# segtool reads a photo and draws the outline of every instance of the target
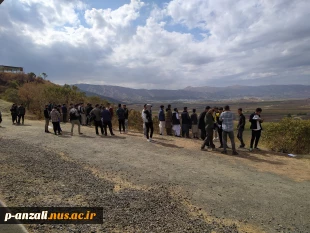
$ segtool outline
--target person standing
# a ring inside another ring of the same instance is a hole
[[[67,116],[68,111],[66,106],[64,103],[61,109],[62,109],[63,121],[63,123],[66,123],[68,118],[68,114]]]
[[[20,124],[20,120],[22,119],[22,125],[24,125],[24,118],[26,111],[26,110],[23,104],[21,104],[18,108],[18,124]]]
[[[204,121],[207,112],[210,110],[210,106],[208,106],[204,109],[206,110],[199,115],[198,124],[198,128],[200,129],[201,133],[200,137],[201,137],[202,140],[205,140],[206,136],[205,123],[205,119]]]
[[[81,103],[79,110],[81,118],[81,122],[82,126],[85,126],[86,124],[86,114],[85,110],[84,105],[85,104]]]
[[[249,120],[251,123],[250,129],[252,130],[252,134],[250,146],[250,151],[253,151],[253,145],[255,140],[254,150],[255,149],[259,150],[258,146],[259,140],[261,136],[262,127],[261,124],[264,120],[262,119],[260,115],[262,111],[262,109],[261,108],[257,108],[255,112],[251,114]]]
[[[45,133],[50,133],[48,129],[50,118],[50,113],[48,105],[45,105],[44,115],[45,121]]]
[[[218,132],[220,143],[220,147],[218,148],[223,148],[223,144],[222,133],[223,132],[222,127],[222,121],[220,121],[220,116],[223,111],[223,107],[221,107],[220,106],[219,111],[218,113],[220,113],[216,115],[216,121]]]
[[[179,116],[178,109],[176,108],[174,108],[174,111],[172,115],[172,122],[173,126],[172,128],[176,137],[180,137],[180,131],[181,129]]]
[[[147,137],[146,134],[146,126],[147,120],[144,112],[146,109],[146,105],[145,103],[143,109],[141,113],[141,117],[143,122],[143,127],[144,137],[146,138]]]
[[[71,125],[71,136],[73,136],[73,129],[75,124],[78,125],[78,133],[81,135],[82,134],[80,130],[81,126],[80,128],[80,120],[79,122],[80,114],[78,112],[77,107],[78,109],[78,105],[73,106],[72,104],[72,108],[71,108],[69,113]]]
[[[120,105],[119,103],[118,108],[116,112],[117,117],[118,115],[119,129],[120,134],[123,132],[121,131],[123,127],[123,131],[125,134],[125,112],[123,108],[121,107],[121,103]]]
[[[220,121],[222,121],[223,139],[223,148],[224,150],[220,153],[227,154],[227,135],[229,136],[232,146],[232,155],[238,155],[238,154],[235,147],[234,134],[234,129],[233,125],[234,115],[230,110],[230,108],[227,104],[224,108],[224,112],[220,114]]]
[[[182,127],[182,137],[184,137],[186,135],[187,138],[190,138],[189,134],[189,130],[191,125],[191,119],[187,111],[187,107],[184,107],[184,111],[181,113]]]
[[[239,117],[239,121],[237,126],[238,134],[237,132],[237,137],[241,143],[242,144],[238,147],[240,148],[244,148],[245,146],[243,139],[243,132],[245,127],[246,121],[245,122],[245,117],[242,112],[242,108],[239,108],[238,111]]]
[[[103,108],[103,109],[101,113],[102,119],[105,135],[106,137],[107,135],[107,128],[108,126],[111,136],[115,135],[114,134],[112,128],[112,124],[111,119],[112,121],[111,115],[109,110],[104,107]]]
[[[204,150],[205,146],[211,147],[213,150],[215,147],[215,145],[213,143],[213,138],[214,120],[213,114],[215,110],[209,107],[208,108],[208,112],[206,112],[204,119],[205,130],[206,134],[205,139],[203,142],[202,147],[201,145],[201,150]]]
[[[125,104],[123,104],[124,113],[125,121],[125,133],[128,133],[128,123],[129,111]]]
[[[13,126],[16,122],[17,124],[17,118],[18,112],[17,105],[14,103],[11,108],[10,111],[11,111],[12,121]]]
[[[113,119],[114,113],[112,105],[110,105],[109,110],[111,115],[111,119]]]
[[[218,127],[216,123],[216,118],[219,117],[219,111],[218,107],[214,107],[214,122],[215,120],[214,129],[214,136],[213,140],[217,140],[219,139],[218,134]]]
[[[153,131],[154,131],[153,124],[152,113],[152,109],[151,111],[152,106],[151,104],[147,104],[144,111],[145,122],[146,132],[147,141],[151,142],[152,141]],[[150,130],[150,135],[149,133]]]
[[[91,125],[91,121],[92,121],[90,113],[93,109],[92,104],[91,105],[89,102],[88,107],[86,110],[86,114],[87,120],[86,124],[89,125]]]
[[[165,123],[166,131],[167,135],[172,136],[172,116],[171,105],[169,104],[167,109],[166,110],[165,119]]]
[[[99,106],[99,104],[96,104],[94,109],[90,112],[91,113],[89,114],[94,116],[94,120],[95,126],[96,135],[100,135],[99,134],[98,128],[100,128],[102,136],[103,135],[105,134],[103,129],[103,125],[101,119],[101,114],[102,116],[101,110]]]
[[[159,121],[159,125],[160,135],[164,135],[164,131],[166,120],[165,122],[165,118],[164,105],[161,105],[160,108],[158,116]]]
[[[2,122],[2,114],[0,110],[0,125]],[[1,124],[0,126],[1,128]]]
[[[199,138],[198,135],[198,117],[196,111],[196,109],[193,109],[193,112],[191,116],[191,120],[192,130],[193,138],[199,139],[197,138]]]
[[[53,129],[56,136],[57,135],[57,131],[58,131],[58,135],[61,135],[60,128],[59,124],[60,114],[57,109],[57,107],[55,104],[54,107],[50,114],[51,116],[51,120],[53,125]]]

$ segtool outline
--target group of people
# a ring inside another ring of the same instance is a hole
[[[24,117],[26,113],[26,110],[23,104],[18,105],[14,103],[11,108],[10,110],[12,118],[12,122],[13,126],[14,124],[18,125],[22,124],[23,126],[24,122]]]
[[[183,137],[190,138],[189,134],[190,128],[192,131],[193,138],[199,139],[199,130],[200,132],[200,138],[204,141],[201,147],[202,151],[206,147],[213,149],[215,148],[213,141],[218,139],[221,143],[219,148],[223,148],[222,154],[227,154],[227,136],[230,140],[232,145],[232,154],[237,156],[237,153],[234,138],[234,120],[235,118],[228,105],[224,107],[213,107],[207,106],[204,111],[198,116],[195,109],[191,110],[193,114],[189,115],[187,107],[184,107],[183,111],[180,115],[177,108],[174,108],[172,113],[171,106],[170,104],[165,111],[163,105],[161,105],[158,115],[160,136],[164,134],[164,129],[166,129],[166,134],[172,136]],[[252,134],[250,146],[250,152],[254,149],[258,149],[258,144],[261,134],[263,119],[259,117],[263,109],[257,108],[255,112],[250,115],[249,120],[251,124],[250,129],[252,130]],[[143,122],[144,135],[149,142],[152,141],[153,131],[152,109],[152,104],[145,104],[141,114]],[[237,127],[237,137],[241,143],[239,148],[244,148],[245,144],[243,138],[243,133],[245,128],[246,120],[241,107],[238,110],[239,119]]]
[[[110,105],[109,109],[102,105],[96,104],[94,108],[88,103],[85,108],[83,103],[75,104],[70,104],[69,110],[65,104],[61,105],[63,106],[50,103],[45,106],[44,114],[45,120],[45,132],[50,133],[48,129],[49,123],[51,121],[53,125],[53,128],[55,135],[61,135],[62,129],[61,131],[60,123],[61,121],[65,123],[69,120],[71,124],[71,134],[73,137],[73,130],[75,125],[77,125],[79,134],[83,134],[81,131],[81,125],[85,126],[93,124],[95,125],[95,130],[97,135],[99,135],[99,128],[101,133],[101,134],[107,136],[107,128],[109,128],[110,134],[114,135],[112,127],[112,118],[114,114],[113,109]],[[128,131],[128,110],[126,105],[119,104],[119,108],[117,109],[116,114],[118,118],[119,124],[119,131],[125,133]]]
[[[193,138],[197,139],[201,138],[203,142],[201,146],[202,151],[206,146],[211,149],[215,148],[213,141],[219,140],[220,144],[219,148],[223,149],[222,153],[227,154],[227,136],[230,140],[232,145],[232,154],[237,155],[234,137],[234,113],[232,113],[229,106],[221,107],[213,107],[207,106],[204,111],[198,116],[195,108],[190,115],[186,106],[180,115],[177,107],[172,110],[170,104],[165,110],[163,105],[161,105],[158,113],[159,127],[160,135],[164,135],[166,130],[166,134],[170,136],[183,137],[190,138],[189,132],[192,131]],[[114,115],[112,106],[106,107],[97,103],[94,108],[88,103],[85,108],[83,103],[75,104],[70,104],[68,109],[66,104],[60,105],[49,103],[45,108],[44,112],[45,122],[45,132],[50,133],[48,129],[49,122],[52,122],[55,135],[61,135],[62,130],[60,124],[61,121],[65,123],[69,120],[71,124],[71,133],[72,137],[75,124],[78,128],[78,134],[82,134],[80,125],[85,126],[94,124],[96,134],[99,135],[99,128],[102,135],[107,136],[107,131],[108,127],[111,135],[114,135],[112,127],[112,119]],[[263,119],[260,116],[262,109],[258,107],[255,112],[250,115],[249,119],[252,135],[249,150],[258,149],[258,145],[261,135]],[[144,135],[150,143],[154,132],[152,110],[152,104],[145,104],[141,114],[143,125]],[[129,112],[126,106],[119,104],[116,113],[119,125],[119,132],[128,133],[128,122]],[[26,110],[23,104],[18,105],[13,104],[10,110],[13,124],[24,124],[24,118]],[[239,148],[244,148],[245,144],[243,138],[243,134],[246,124],[246,120],[241,107],[238,111],[239,118],[237,128],[237,137],[240,142]],[[0,112],[0,124],[2,119]]]

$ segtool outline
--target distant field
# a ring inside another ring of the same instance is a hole
[[[301,119],[310,119],[310,99],[304,99],[302,100],[292,100],[270,101],[250,102],[246,101],[242,102],[231,101],[223,102],[218,102],[194,103],[171,103],[172,109],[176,107],[179,109],[179,113],[183,111],[183,107],[187,106],[189,111],[191,114],[192,109],[196,108],[198,113],[201,113],[207,105],[212,106],[223,107],[228,104],[231,108],[232,111],[236,113],[238,108],[243,108],[243,111],[247,118],[257,107],[263,108],[262,116],[265,120],[265,122],[276,122],[289,115],[293,117],[297,117]],[[141,111],[143,107],[142,103],[141,105],[127,105],[129,109],[132,109]],[[156,115],[161,104],[155,103],[153,106],[153,110]],[[167,104],[164,104],[165,108],[167,107]]]

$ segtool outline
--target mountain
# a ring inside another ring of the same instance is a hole
[[[310,85],[275,85],[253,86],[242,86],[214,87],[204,86],[206,87],[188,87],[178,90],[166,90],[154,89],[150,90],[144,89],[136,89],[117,86],[103,85],[80,84],[76,84],[81,90],[119,100],[122,102],[133,103],[142,103],[150,101],[157,102],[185,101],[212,100],[252,99],[254,98],[266,100],[275,99],[286,99],[309,98],[310,94]]]
[[[106,100],[111,103],[116,103],[123,102],[116,99],[109,97],[101,95],[100,95],[96,93],[91,92],[80,89],[80,90],[86,94],[86,96],[97,96],[101,98],[102,99]]]

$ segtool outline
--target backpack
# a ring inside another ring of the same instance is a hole
[[[70,120],[76,120],[77,119],[76,112],[77,111],[70,111],[69,116],[70,116]]]

